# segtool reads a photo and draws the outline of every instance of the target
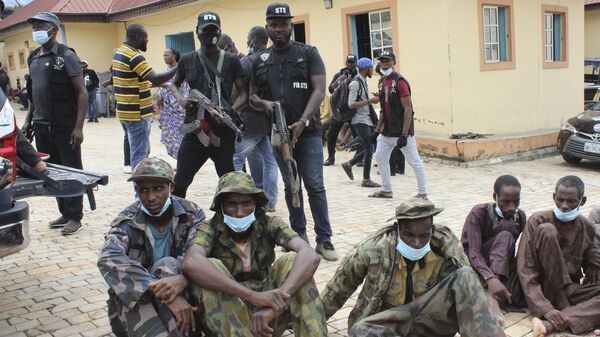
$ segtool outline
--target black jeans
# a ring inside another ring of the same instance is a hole
[[[129,166],[131,165],[130,150],[130,146],[128,136],[126,132],[125,131],[123,144],[124,156],[124,166]]]
[[[371,164],[372,160],[373,152],[373,146],[371,142],[371,137],[374,131],[374,127],[363,123],[353,124],[352,126],[356,136],[360,139],[362,150],[357,150],[356,154],[349,162],[351,166],[353,166],[362,161],[363,163],[363,179],[370,179]]]
[[[327,136],[327,140],[328,158],[335,158],[336,146],[337,142],[337,138],[342,127],[345,122],[339,122],[333,117],[329,125]]]
[[[184,199],[188,188],[192,182],[195,175],[209,158],[214,162],[217,174],[220,177],[229,172],[234,171],[233,158],[235,150],[235,134],[232,132],[225,132],[216,134],[221,139],[219,147],[210,146],[206,147],[202,145],[194,133],[186,134],[184,137],[180,146],[177,161],[177,171],[174,179],[175,183],[173,194]]]
[[[82,169],[81,148],[78,146],[74,148],[70,141],[72,130],[58,129],[51,129],[48,125],[33,123],[37,151],[49,154],[48,162],[78,169]],[[60,213],[66,218],[80,221],[82,218],[83,200],[83,196],[77,196],[78,197],[57,198],[57,201]]]

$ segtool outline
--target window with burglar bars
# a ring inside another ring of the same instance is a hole
[[[489,70],[514,69],[515,66],[514,57],[515,52],[513,43],[514,39],[513,34],[513,24],[512,20],[513,14],[513,0],[478,0],[478,8],[480,43],[480,69],[484,71]]]
[[[384,51],[393,51],[393,46],[392,31],[391,14],[391,10],[386,10],[382,11],[372,12],[369,15],[371,46],[371,58],[376,59]]]
[[[566,12],[553,12],[543,11],[543,33],[544,59],[545,63],[565,62],[567,53],[566,46]]]
[[[184,32],[176,34],[168,35],[165,36],[166,42],[166,48],[171,48],[176,50],[182,55],[185,53],[195,50],[194,37],[193,32]]]

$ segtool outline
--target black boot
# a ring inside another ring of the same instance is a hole
[[[324,163],[323,165],[325,166],[329,166],[334,165],[335,161],[334,157],[329,157]]]

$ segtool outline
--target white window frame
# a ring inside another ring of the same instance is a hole
[[[375,57],[375,51],[380,50],[382,52],[386,50],[393,51],[393,28],[391,18],[391,14],[392,14],[390,9],[384,9],[386,10],[374,11],[368,13],[369,27],[369,36],[371,47],[371,57],[374,61]],[[383,28],[382,21],[382,13],[387,12],[390,14],[390,28]],[[379,15],[380,28],[376,29],[372,28],[371,15]],[[373,40],[373,33],[378,33],[381,38],[382,45],[379,47],[374,47]],[[389,39],[390,43],[389,45],[384,44],[386,39],[383,39],[383,31],[388,31],[392,34]]]
[[[499,29],[500,31],[498,16],[498,6],[483,6],[483,35],[484,57],[484,63],[500,63],[500,42]],[[490,19],[488,23],[485,22],[486,18],[486,10],[490,13],[489,17]],[[495,58],[494,56],[494,45],[496,52]],[[489,57],[487,51],[491,51]],[[492,18],[496,19],[494,24]],[[492,17],[492,12],[495,14]],[[495,35],[493,32],[495,29]],[[493,38],[493,37],[495,37],[495,42]]]
[[[554,13],[545,13],[544,18],[544,41],[545,41],[544,45],[546,57],[545,58],[545,62],[555,62],[554,47]]]

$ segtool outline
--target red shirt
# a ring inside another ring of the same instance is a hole
[[[389,97],[393,81],[395,78],[393,74],[383,79],[383,88],[385,95],[385,110],[384,117],[387,121],[387,116],[390,112],[390,102]],[[401,98],[406,97],[411,95],[409,86],[405,80],[402,79],[397,81],[396,87],[396,91]]]

